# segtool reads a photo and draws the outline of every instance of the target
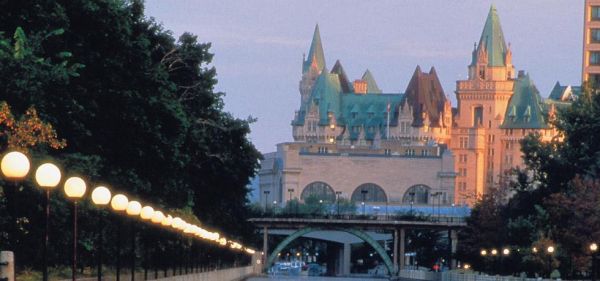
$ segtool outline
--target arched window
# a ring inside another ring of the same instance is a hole
[[[387,196],[384,190],[379,186],[375,184],[371,183],[367,183],[359,186],[353,191],[352,195],[351,200],[355,202],[387,202]]]
[[[301,198],[303,201],[307,198],[312,196],[316,197],[320,200],[322,200],[325,202],[335,202],[335,193],[332,187],[326,183],[322,182],[314,182],[307,185],[303,190],[301,194]]]
[[[427,204],[429,200],[429,196],[430,190],[431,188],[425,185],[419,184],[420,185],[415,185],[410,187],[406,192],[403,197],[402,203],[409,204],[412,202],[414,204]]]

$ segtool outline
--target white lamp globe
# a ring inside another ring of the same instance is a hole
[[[151,221],[154,223],[158,224],[162,222],[164,218],[164,214],[160,211],[155,211],[152,216]]]
[[[70,177],[65,181],[64,186],[64,190],[67,197],[72,198],[80,198],[85,194],[86,188],[86,184],[84,180],[78,177]]]
[[[161,225],[166,226],[171,226],[171,225],[173,221],[173,219],[171,215],[168,215],[162,220]]]
[[[97,205],[107,205],[111,200],[111,193],[109,189],[103,186],[98,186],[93,190],[91,195],[93,203]]]
[[[131,200],[133,201],[129,201],[126,211],[127,214],[131,216],[136,216],[140,214],[142,208],[140,203],[137,201]]]
[[[116,211],[124,211],[127,209],[128,205],[128,199],[125,195],[121,194],[118,194],[114,196],[111,201],[111,207]]]
[[[154,213],[154,209],[150,206],[144,206],[141,210],[140,217],[145,220],[148,220],[152,219]]]
[[[9,179],[21,179],[25,177],[28,173],[30,169],[30,164],[29,160],[26,155],[20,152],[14,151],[6,154],[2,159],[0,164],[0,168],[5,177]]]
[[[59,168],[55,165],[51,163],[44,163],[38,167],[36,171],[35,176],[36,181],[40,187],[49,189],[55,187],[59,184],[61,177],[61,173]]]

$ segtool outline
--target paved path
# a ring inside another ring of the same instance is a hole
[[[372,278],[358,277],[354,278],[346,277],[319,277],[297,276],[266,276],[264,277],[254,277],[246,280],[249,281],[271,281],[275,280],[294,281],[376,281],[389,280],[387,279],[377,278]]]

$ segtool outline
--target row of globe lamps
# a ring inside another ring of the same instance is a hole
[[[144,221],[171,228],[176,231],[201,239],[212,241],[224,246],[228,244],[231,249],[242,250],[251,255],[255,253],[254,249],[244,246],[239,243],[221,236],[218,232],[211,232],[177,217],[167,214],[148,205],[143,206],[139,201],[130,200],[123,194],[112,195],[111,191],[105,186],[97,186],[91,193],[92,202],[99,207],[105,207],[110,203],[112,210],[118,213],[123,212],[132,217],[139,217]],[[48,225],[50,209],[49,202],[50,190],[58,186],[62,177],[60,169],[52,163],[43,163],[35,170],[35,181],[46,193],[45,211],[46,219],[46,227],[43,248],[44,263],[43,268],[43,280],[48,281],[47,260],[47,252],[49,225]],[[73,247],[72,280],[76,280],[77,224],[77,203],[85,194],[87,187],[86,183],[81,177],[73,176],[64,181],[64,191],[67,197],[73,200]],[[4,155],[0,163],[0,169],[8,181],[16,181],[24,179],[30,171],[30,161],[26,155],[17,151],[12,151]]]
[[[487,256],[488,254],[492,256],[496,256],[499,254],[498,250],[494,248],[495,249],[491,249],[488,253],[488,250],[484,249],[481,250],[480,253],[481,256]],[[547,247],[546,252],[549,254],[553,254],[555,251],[555,247],[551,245]],[[510,255],[511,251],[509,248],[505,248],[503,249],[502,250],[502,255],[506,256]],[[538,251],[537,247],[533,247],[532,250],[533,253],[538,253]]]

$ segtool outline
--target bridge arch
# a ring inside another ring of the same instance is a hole
[[[283,241],[278,244],[270,255],[269,255],[265,265],[265,269],[270,268],[278,254],[279,253],[292,242],[298,238],[303,236],[309,233],[317,231],[339,231],[348,233],[353,235],[359,238],[371,246],[383,260],[383,261],[390,275],[395,274],[394,265],[385,250],[378,242],[363,231],[354,229],[336,228],[326,228],[306,227],[308,228],[301,229],[293,233],[286,237]]]

